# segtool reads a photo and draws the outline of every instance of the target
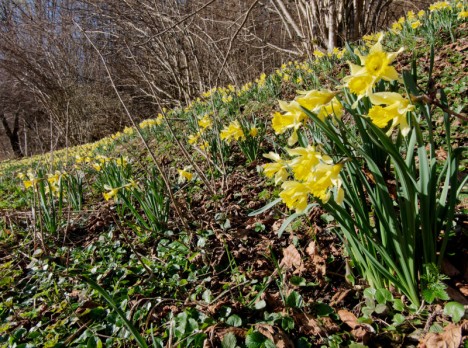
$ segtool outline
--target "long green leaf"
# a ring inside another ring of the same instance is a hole
[[[127,328],[133,335],[137,342],[139,347],[144,348],[148,348],[147,344],[143,337],[140,334],[133,324],[127,319],[125,315],[120,309],[109,294],[108,292],[107,292],[93,280],[85,275],[81,275],[80,278],[87,283],[102,296],[113,310],[115,310],[118,315],[124,323]]]

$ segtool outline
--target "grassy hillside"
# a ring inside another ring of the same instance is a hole
[[[171,110],[96,143],[21,160],[0,162],[0,347],[249,347],[434,346],[436,341],[459,346],[466,335],[465,307],[468,286],[466,212],[466,162],[465,158],[468,87],[468,7],[461,1],[435,3],[428,12],[410,13],[382,35],[375,33],[330,54],[315,52],[314,60],[289,63],[245,86],[229,86],[208,91],[183,109]]]

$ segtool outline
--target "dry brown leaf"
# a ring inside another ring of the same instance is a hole
[[[340,290],[336,293],[335,293],[331,299],[330,304],[332,307],[342,302],[347,296],[351,291],[351,289],[347,289],[345,290]]]
[[[460,303],[464,305],[468,305],[468,301],[466,297],[457,290],[450,286],[446,286],[448,287],[446,289],[447,293],[451,299]]]
[[[338,316],[340,317],[341,321],[348,325],[351,329],[353,329],[359,325],[360,325],[356,316],[352,313],[346,310],[343,309],[338,311]]]
[[[295,246],[291,244],[287,248],[283,250],[283,258],[281,262],[282,265],[289,269],[293,268],[293,267],[297,269],[302,269],[303,265],[302,258]]]
[[[338,332],[340,329],[340,327],[329,317],[322,317],[320,320],[320,322],[321,326],[326,333],[327,335]]]
[[[306,249],[306,253],[313,259],[314,256],[317,255],[317,250],[315,241],[311,241]]]
[[[373,334],[373,330],[369,329],[370,325],[357,325],[351,332],[352,336],[353,335],[357,342],[361,342],[365,344],[367,344],[371,338]]]
[[[295,314],[294,318],[297,325],[300,328],[301,332],[308,336],[313,336],[321,335],[325,334],[322,328],[316,320],[310,317],[303,313]]]
[[[326,265],[325,258],[318,254],[318,249],[317,249],[315,241],[311,241],[306,249],[307,254],[311,257],[314,267],[314,272],[317,276],[321,276],[322,277],[326,275]]]
[[[418,346],[420,348],[458,348],[462,342],[462,338],[461,327],[454,324],[448,324],[444,329],[443,333],[427,333],[425,337],[421,341]]]
[[[459,291],[466,297],[468,297],[468,284],[460,283],[462,282],[458,282],[455,284]]]
[[[294,344],[292,342],[288,337],[281,329],[273,327],[273,326],[265,324],[256,324],[256,330],[262,334],[273,342],[277,348],[294,348]]]
[[[274,233],[276,233],[281,227],[284,221],[284,219],[280,219],[276,221],[275,221],[271,227],[271,231]]]
[[[278,292],[274,293],[264,292],[263,296],[262,294],[262,299],[264,299],[267,304],[268,308],[272,309],[273,312],[280,311],[283,307],[282,301],[279,293]]]
[[[224,328],[219,330],[215,330],[215,333],[219,340],[222,341],[222,340],[227,333],[233,333],[235,336],[245,338],[247,331],[246,329],[238,328],[234,327],[230,327],[228,328]]]

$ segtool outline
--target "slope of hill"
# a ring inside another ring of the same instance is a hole
[[[466,248],[466,162],[463,158],[467,106],[468,7],[461,1],[435,3],[428,12],[409,13],[386,33],[366,36],[356,50],[350,46],[327,55],[317,52],[314,60],[288,63],[269,76],[263,75],[251,84],[212,89],[183,109],[171,110],[96,143],[31,158],[0,163],[0,347],[134,347],[290,347],[435,346],[441,342],[453,347],[461,344],[466,334],[465,308],[468,291]],[[416,230],[391,229],[405,240],[377,234],[396,222]],[[403,268],[413,256],[411,267]]]

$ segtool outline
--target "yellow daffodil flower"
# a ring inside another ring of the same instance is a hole
[[[238,141],[239,139],[244,140],[245,140],[245,136],[239,121],[235,120],[229,124],[229,126],[224,127],[220,134],[220,138],[228,143],[229,143],[233,140],[234,140]]]
[[[193,173],[191,173],[188,171],[189,167],[185,167],[184,169],[177,169],[179,176],[179,181],[178,179],[179,184],[183,183],[186,181],[191,181],[193,178]]]
[[[313,173],[314,167],[319,164],[322,157],[320,153],[316,151],[314,146],[309,145],[307,148],[299,147],[292,149],[287,150],[290,156],[297,156],[288,162],[288,164],[291,168],[294,174],[295,180],[306,181],[312,177]]]
[[[259,132],[257,127],[254,126],[250,129],[249,134],[252,137],[256,137],[258,135],[258,131]]]
[[[317,117],[323,121],[328,116],[333,115],[340,119],[343,113],[343,108],[341,103],[335,96],[338,92],[333,92],[329,90],[313,90],[306,92],[297,92],[303,96],[296,98],[297,102],[302,106],[307,109],[317,114]]]
[[[271,160],[275,161],[275,163],[268,163],[263,166],[263,172],[270,180],[274,175],[275,182],[275,186],[282,182],[286,181],[289,176],[289,174],[287,170],[288,166],[287,162],[281,158],[279,154],[272,152],[267,153],[262,156]]]
[[[126,127],[125,129],[124,127],[123,133],[129,135],[133,134],[134,131],[132,127]]]
[[[375,105],[370,109],[368,114],[372,121],[377,127],[382,128],[386,127],[390,121],[393,121],[389,133],[395,126],[399,125],[402,133],[405,137],[409,132],[410,128],[407,122],[406,114],[414,109],[414,105],[410,104],[410,101],[399,94],[394,92],[378,92],[380,93],[375,93],[369,96],[370,102]],[[385,104],[385,107],[380,106]]]
[[[324,54],[323,52],[319,50],[315,50],[314,49],[313,54],[316,59],[319,59],[325,56],[325,52]]]
[[[383,50],[381,42],[384,36],[382,34],[376,44],[372,46],[367,56],[363,56],[358,54],[363,65],[363,68],[356,72],[355,76],[369,75],[375,78],[376,82],[381,79],[388,81],[393,81],[399,78],[398,74],[395,68],[389,65],[394,61],[398,54],[403,51],[402,47],[399,51],[395,52],[388,53]]]
[[[200,134],[198,133],[194,135],[189,135],[188,138],[188,143],[191,145],[195,145],[197,143],[200,136]]]
[[[294,209],[298,212],[301,212],[305,210],[307,206],[308,200],[309,189],[307,185],[303,183],[295,181],[286,181],[281,186],[283,190],[279,195],[283,201],[289,209]]]
[[[415,29],[421,26],[421,22],[418,20],[417,20],[413,22],[412,21],[411,26],[414,30]]]
[[[288,145],[291,146],[295,144],[298,140],[297,131],[303,124],[306,117],[306,115],[301,108],[300,104],[296,100],[289,103],[283,101],[279,101],[280,108],[287,113],[283,114],[277,112],[273,115],[272,126],[276,134],[280,134],[284,133],[287,129],[293,129],[293,133],[288,140]]]
[[[296,98],[297,102],[303,107],[309,110],[313,110],[330,102],[337,93],[329,90],[312,90],[310,91],[298,91],[301,97]]]
[[[119,188],[113,188],[108,185],[104,185],[104,189],[108,191],[103,193],[103,196],[106,201],[108,201],[112,198],[116,197],[119,190]]]
[[[359,52],[355,52],[360,58],[362,66],[355,65],[349,62],[351,73],[351,75],[343,79],[343,80],[352,93],[356,94],[358,97],[356,101],[351,107],[355,108],[358,102],[363,96],[372,94],[372,87],[381,79],[388,81],[398,80],[399,76],[395,68],[390,65],[395,59],[400,52],[402,52],[403,48],[396,52],[387,53],[383,50],[381,42],[383,38],[383,34],[381,34],[376,44],[372,46],[367,56],[360,55]]]
[[[198,120],[198,124],[200,128],[205,129],[210,128],[212,125],[213,124],[209,114],[207,114],[202,117],[202,118]]]
[[[341,179],[339,178],[339,174],[342,168],[342,164],[335,164],[335,165],[324,163],[319,163],[316,167],[314,173],[315,178],[307,181],[307,185],[309,189],[311,194],[315,197],[319,199],[324,203],[328,201],[331,195],[331,190],[334,186],[338,188],[337,203],[341,204],[344,194],[340,192],[341,186]]]

